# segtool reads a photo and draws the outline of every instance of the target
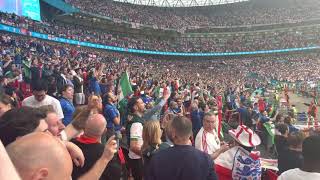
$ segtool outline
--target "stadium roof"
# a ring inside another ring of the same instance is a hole
[[[155,6],[166,7],[184,7],[203,6],[207,6],[225,4],[240,2],[247,1],[249,0],[115,0],[113,1],[118,1],[120,2],[136,4],[141,5]]]

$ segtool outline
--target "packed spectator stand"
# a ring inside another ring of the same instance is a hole
[[[67,0],[65,1],[80,9],[97,14],[100,14],[105,16],[123,20],[130,22],[134,22],[142,24],[153,25],[160,27],[178,29],[190,27],[213,26],[230,26],[245,25],[266,24],[270,24],[300,22],[309,19],[319,18],[319,9],[317,5],[317,1],[312,0],[307,3],[302,3],[292,7],[280,8],[258,8],[250,6],[250,3],[236,3],[223,6],[175,8],[157,7],[139,5],[135,5],[128,3],[124,3],[112,1],[102,1],[96,0],[92,1],[86,0]],[[314,6],[309,5],[313,3]]]
[[[178,52],[236,52],[247,51],[268,50],[292,48],[297,48],[314,46],[319,43],[319,38],[317,35],[319,32],[319,26],[302,28],[295,30],[275,31],[244,33],[218,34],[213,37],[201,37],[202,35],[194,37],[179,37],[168,39],[147,38],[142,36],[133,36],[107,32],[104,30],[98,30],[87,27],[76,25],[63,24],[58,22],[38,22],[11,14],[6,14],[2,13],[1,15],[2,23],[27,29],[32,31],[49,34],[55,37],[61,37],[76,40],[101,44],[106,45],[128,48],[147,50]]]

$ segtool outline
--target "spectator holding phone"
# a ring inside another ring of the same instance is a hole
[[[220,142],[218,135],[216,131],[217,127],[217,123],[218,119],[217,116],[212,113],[205,113],[203,121],[203,126],[199,131],[195,139],[195,148],[200,150],[208,154],[214,159],[215,159],[222,153],[229,149],[229,146]]]
[[[104,151],[104,146],[101,142],[101,138],[106,126],[106,121],[102,114],[92,114],[88,119],[86,123],[83,135],[78,138],[70,140],[79,147],[83,151],[85,158],[85,163],[83,167],[79,167],[75,166],[73,167],[72,178],[77,179],[91,169],[102,155]],[[112,157],[114,158],[109,159],[110,161],[104,170],[100,178],[101,179],[110,179],[119,180],[121,175],[120,161],[117,155]],[[113,135],[108,141],[114,139]]]

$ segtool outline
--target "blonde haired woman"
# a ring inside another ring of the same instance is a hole
[[[101,114],[102,112],[103,107],[102,102],[102,100],[100,96],[94,95],[92,95],[88,97],[88,107],[91,111],[92,114],[96,114],[97,113]]]
[[[151,121],[146,121],[144,124],[142,136],[143,140],[143,144],[141,149],[144,165],[145,172],[148,168],[148,165],[153,155],[160,151],[169,147],[171,146],[168,143],[164,142],[161,141],[162,132],[159,121],[153,120]]]

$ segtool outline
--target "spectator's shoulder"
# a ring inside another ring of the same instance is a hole
[[[23,98],[22,105],[25,106],[30,105],[28,104],[34,100],[34,97],[32,96],[30,96],[28,97],[24,99]]]
[[[109,111],[113,109],[113,108],[110,104],[106,104],[104,109],[107,111]]]
[[[47,95],[47,98],[54,102],[55,103],[59,103],[61,102],[57,99],[49,95]]]
[[[143,127],[143,124],[141,122],[137,121],[135,122],[133,122],[131,128]]]
[[[163,157],[170,157],[171,151],[173,150],[172,148],[174,147],[169,146],[167,147],[162,147],[161,150],[160,150],[156,153],[153,155],[152,159],[156,158],[160,158],[161,159]]]
[[[205,159],[211,159],[211,157],[206,153],[200,150],[195,148],[194,146],[193,149],[193,150],[195,154],[198,154],[196,155]]]
[[[293,178],[295,176],[297,169],[296,167],[295,169],[291,169],[284,172],[278,177],[278,180],[284,180]]]
[[[65,102],[63,98],[59,98],[61,99],[57,99],[60,103],[64,103]]]

